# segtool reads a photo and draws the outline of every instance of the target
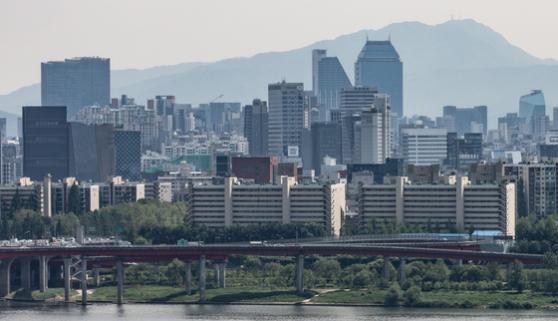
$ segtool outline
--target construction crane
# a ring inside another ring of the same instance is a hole
[[[224,94],[221,94],[219,95],[209,102],[212,103],[222,98],[223,96],[224,98]]]

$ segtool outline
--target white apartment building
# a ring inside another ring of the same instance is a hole
[[[446,129],[438,128],[403,128],[401,135],[403,157],[408,164],[419,165],[441,164],[447,156],[447,133]]]
[[[356,160],[361,163],[374,164],[383,164],[386,158],[391,157],[391,141],[392,137],[390,108],[388,102],[389,96],[382,94],[376,94],[373,107],[370,109],[361,112],[360,129],[360,138],[357,150],[361,151]]]
[[[227,177],[223,185],[214,185],[190,186],[189,195],[189,222],[196,224],[202,224],[215,227],[227,227],[235,225],[247,225],[263,223],[314,223],[321,224],[333,235],[339,235],[345,208],[345,184],[296,184],[294,177],[281,176],[279,185],[241,185],[236,177]]]
[[[499,185],[472,185],[467,177],[457,177],[453,184],[411,185],[407,177],[396,177],[394,184],[376,185],[361,185],[359,192],[359,212],[362,224],[368,224],[374,220],[379,223],[388,222],[394,222],[401,224],[441,226],[454,227],[460,230],[466,231],[471,228],[475,230],[483,230],[500,231],[507,236],[515,237],[516,201],[515,183],[503,183]]]

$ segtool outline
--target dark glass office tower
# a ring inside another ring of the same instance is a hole
[[[116,175],[122,176],[125,179],[133,181],[141,180],[141,133],[138,131],[130,131],[118,130],[114,132],[114,137],[116,161]]]
[[[97,182],[104,181],[115,173],[115,160],[114,133],[113,126],[109,124],[97,125],[88,125],[80,123],[70,123],[70,176],[76,177],[79,180],[84,180]]]
[[[249,154],[252,156],[263,156],[267,155],[268,137],[268,114],[267,103],[258,99],[254,99],[252,105],[246,105],[244,108],[244,135],[247,139],[249,144]]]
[[[71,120],[80,109],[86,106],[97,105],[104,106],[110,104],[110,59],[94,57],[67,59],[63,61],[54,61],[46,62],[41,64],[41,104],[44,106],[67,106],[67,117]]]
[[[399,117],[403,117],[403,64],[396,50],[389,39],[388,41],[367,41],[365,45],[361,51],[355,64],[355,86],[370,86],[377,87],[379,92],[390,94],[391,113],[396,113]]]
[[[69,128],[66,119],[66,107],[61,106],[33,107],[23,107],[23,175],[29,177],[33,180],[40,181],[48,174],[52,175],[53,180],[58,180],[69,176],[70,166],[70,151]]]
[[[324,157],[328,156],[336,159],[339,164],[342,158],[341,139],[341,127],[340,123],[326,122],[313,123],[311,127],[312,143],[312,166],[317,176],[321,174],[321,167]]]
[[[319,121],[331,121],[330,111],[340,108],[340,90],[346,88],[351,88],[352,85],[341,64],[337,57],[328,57],[325,49],[316,49],[312,51],[312,70],[313,94],[317,97],[319,106]]]

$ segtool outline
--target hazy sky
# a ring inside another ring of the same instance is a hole
[[[98,0],[0,0],[0,95],[40,80],[40,61],[80,56],[102,56],[112,58],[112,68],[138,68],[192,61],[211,61],[234,56],[247,56],[266,51],[281,51],[296,48],[313,42],[364,29],[378,29],[393,22],[408,21],[419,21],[431,24],[441,23],[452,18],[472,18],[489,26],[501,33],[514,44],[541,58],[558,58],[558,3],[554,0],[532,0],[526,1],[504,0],[315,0]]]

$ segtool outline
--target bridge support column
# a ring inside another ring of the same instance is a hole
[[[101,282],[100,281],[100,272],[99,268],[95,268],[94,270],[93,268],[94,279],[94,283],[95,287],[99,287]]]
[[[383,275],[384,280],[389,281],[390,279],[390,257],[384,257]]]
[[[26,291],[31,291],[31,263],[32,259],[29,257],[24,257],[20,259],[20,263],[21,283],[21,287]]]
[[[81,279],[81,288],[82,294],[81,292],[82,300],[82,305],[87,305],[88,296],[87,293],[87,260],[85,257],[81,257],[81,271],[80,275]]]
[[[64,302],[69,304],[70,300],[71,280],[71,258],[64,258],[63,262],[64,262],[63,268],[64,288]]]
[[[219,263],[218,268],[219,276],[220,274],[218,286],[221,288],[225,288],[226,284],[226,261],[223,261]]]
[[[400,258],[399,273],[399,277],[400,283],[402,283],[406,281],[406,275],[405,271],[406,263],[406,259],[404,258]]]
[[[192,275],[191,270],[192,264],[190,260],[186,260],[185,263],[185,269],[184,282],[185,290],[187,295],[191,295],[192,291]]]
[[[8,295],[11,291],[10,284],[10,270],[13,259],[5,259],[7,260],[2,260],[0,263],[0,297],[4,297]]]
[[[199,260],[199,302],[201,303],[205,303],[205,299],[206,293],[205,294],[206,286],[206,256],[204,255],[200,255]]]
[[[39,259],[39,288],[40,292],[45,292],[48,287],[48,258],[45,256],[40,256]]]
[[[226,261],[222,260],[215,262],[214,266],[215,272],[215,281],[216,287],[223,288],[225,288],[225,271]]]
[[[296,258],[295,277],[295,285],[296,291],[299,295],[304,293],[304,257],[302,254],[298,254]]]
[[[124,269],[122,260],[117,260],[116,264],[117,280],[117,304],[121,305],[123,302],[123,293],[124,273]]]

